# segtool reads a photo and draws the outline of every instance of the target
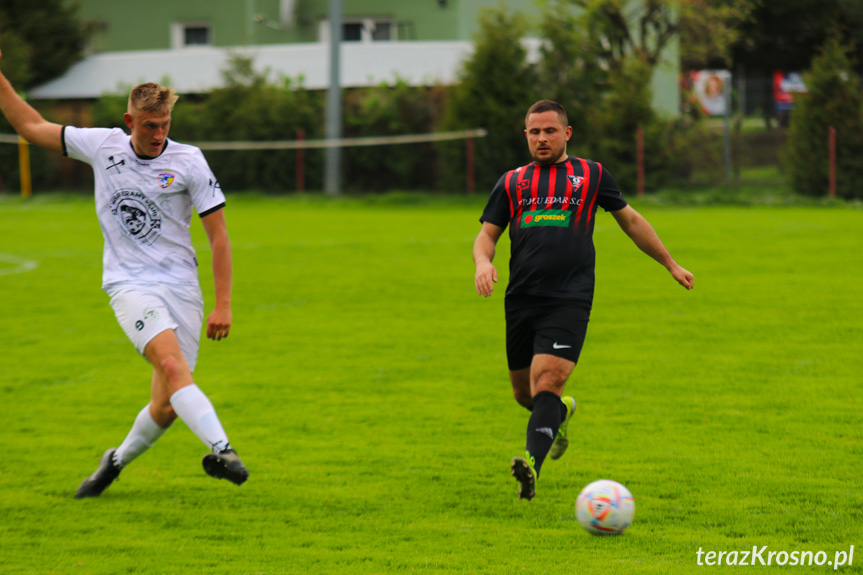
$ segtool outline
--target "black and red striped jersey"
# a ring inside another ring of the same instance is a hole
[[[592,302],[595,278],[595,253],[593,234],[597,207],[614,212],[627,206],[612,175],[598,163],[569,155],[564,162],[544,166],[534,163],[509,171],[500,178],[493,190],[480,220],[505,228],[509,225],[511,242],[510,277],[506,295],[529,295]]]

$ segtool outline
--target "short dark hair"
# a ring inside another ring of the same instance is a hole
[[[567,126],[569,125],[567,113],[562,105],[552,100],[545,99],[536,102],[529,108],[525,116],[525,126],[527,123],[528,118],[531,114],[538,113],[542,113],[550,111],[556,112],[563,126]]]

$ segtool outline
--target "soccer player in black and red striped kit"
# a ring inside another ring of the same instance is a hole
[[[594,293],[595,251],[592,237],[598,208],[610,211],[621,228],[641,250],[664,266],[679,284],[688,290],[694,286],[694,276],[675,262],[649,223],[624,200],[612,175],[599,163],[567,155],[566,144],[572,134],[564,108],[556,102],[541,99],[527,111],[524,131],[534,162],[503,174],[494,188],[480,220],[483,224],[473,247],[476,292],[485,297],[490,296],[499,277],[492,262],[497,242],[508,225],[511,239],[510,278],[505,297],[507,361],[515,400],[531,412],[528,424],[525,456],[512,458],[511,471],[518,483],[519,498],[533,499],[536,482],[546,455],[557,460],[568,448],[567,427],[577,405],[571,396],[562,396],[566,381],[576,364],[585,338]]]

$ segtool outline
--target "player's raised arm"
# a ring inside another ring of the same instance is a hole
[[[495,253],[496,244],[505,228],[483,221],[482,227],[475,241],[473,249],[473,256],[476,267],[475,284],[477,294],[489,297],[493,291],[494,285],[498,280],[497,270],[492,263]]]
[[[628,205],[624,208],[612,213],[620,227],[632,240],[638,248],[664,266],[678,283],[689,291],[694,287],[694,275],[680,266],[672,257],[661,241],[653,228],[647,220],[633,208]]]
[[[0,109],[17,133],[29,142],[44,148],[56,151],[62,151],[62,126],[47,121],[34,109],[21,98],[2,72],[2,51],[0,51]]]

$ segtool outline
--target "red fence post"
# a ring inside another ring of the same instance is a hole
[[[644,184],[645,186],[644,177],[644,130],[640,125],[637,130],[637,195],[641,198],[644,194]]]
[[[301,128],[297,130],[296,137],[298,142],[298,146],[296,156],[296,188],[297,192],[302,193],[305,187],[304,166],[305,151],[303,143],[305,139],[305,134],[304,129]]]
[[[836,198],[836,129],[831,125],[829,128],[829,198]]]
[[[467,183],[467,190],[469,195],[473,195],[475,189],[474,172],[474,144],[473,137],[469,136],[466,140],[466,161]]]

